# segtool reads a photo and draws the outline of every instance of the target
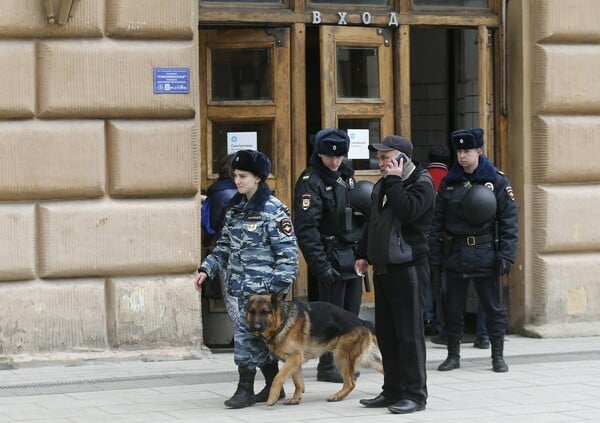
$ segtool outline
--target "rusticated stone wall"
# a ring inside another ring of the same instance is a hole
[[[0,234],[0,356],[43,353],[155,349],[163,346],[193,348],[201,342],[200,301],[192,286],[193,272],[199,261],[199,154],[197,2],[190,0],[87,0],[77,2],[71,20],[64,26],[47,23],[42,0],[2,0],[0,19]],[[190,94],[154,94],[153,68],[190,68]],[[54,0],[55,11],[59,11],[60,0]]]
[[[597,75],[600,68],[600,2],[593,0],[533,0],[509,2],[508,27],[509,92],[511,108],[509,116],[509,139],[511,162],[519,175],[516,181],[521,211],[521,243],[519,265],[516,272],[513,309],[519,310],[513,318],[528,333],[538,336],[600,335],[600,239],[600,225],[597,220],[600,202],[600,79]]]

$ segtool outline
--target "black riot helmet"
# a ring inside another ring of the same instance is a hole
[[[356,183],[353,189],[349,190],[349,202],[351,207],[356,210],[360,212],[364,215],[368,215],[370,210],[371,202],[371,196],[373,189],[374,185],[372,182],[365,180],[361,180]]]
[[[473,185],[468,191],[460,204],[460,210],[464,220],[468,223],[474,226],[480,226],[492,219],[496,213],[497,202],[494,192],[490,189],[482,185]]]

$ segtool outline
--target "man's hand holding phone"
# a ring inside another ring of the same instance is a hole
[[[409,159],[405,153],[399,152],[397,156],[390,161],[383,172],[384,176],[392,175],[401,176],[403,172],[404,165]]]

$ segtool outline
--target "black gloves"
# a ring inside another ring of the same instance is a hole
[[[328,269],[324,272],[318,275],[317,274],[317,279],[318,283],[324,287],[329,288],[332,286],[336,279],[337,279],[341,276],[339,272],[334,269],[330,267],[329,269]]]
[[[511,267],[511,263],[507,260],[502,258],[498,258],[497,263],[497,270],[499,275],[507,275],[510,271]]]

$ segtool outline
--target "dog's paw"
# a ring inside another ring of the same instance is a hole
[[[292,398],[290,399],[285,401],[284,404],[285,405],[298,405],[300,403],[300,399]]]
[[[278,401],[276,400],[274,401],[268,400],[266,403],[267,406],[272,406]]]
[[[335,394],[327,398],[327,402],[336,402],[340,401],[345,397]]]

